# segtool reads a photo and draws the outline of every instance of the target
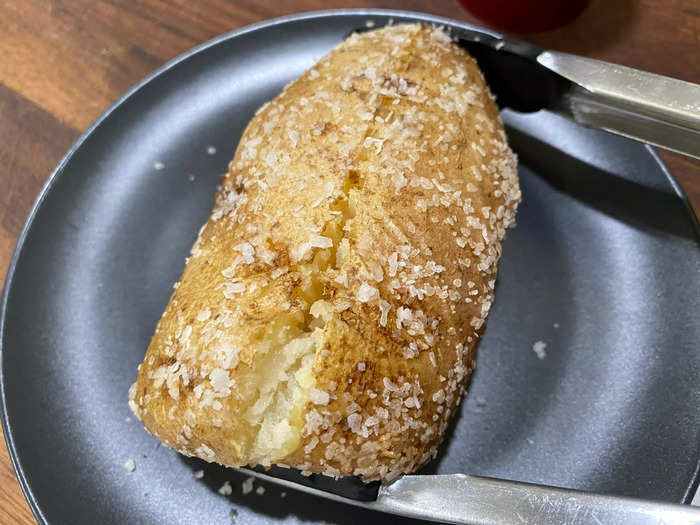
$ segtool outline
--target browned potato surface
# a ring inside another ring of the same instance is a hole
[[[131,408],[151,433],[179,452],[230,466],[279,464],[333,476],[355,475],[365,480],[390,479],[415,470],[434,455],[462,395],[492,300],[501,245],[520,199],[515,157],[508,147],[498,112],[475,62],[437,27],[401,25],[351,36],[259,110],[246,129],[216,199],[213,213],[202,229],[154,335],[129,396]]]

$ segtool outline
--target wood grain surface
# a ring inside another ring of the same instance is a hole
[[[335,0],[279,0],[266,2],[253,0],[173,0],[0,0],[0,288],[18,235],[42,184],[79,134],[131,85],[168,60],[210,38],[254,22],[296,12],[345,7],[382,7],[422,11],[475,22],[456,1],[401,0],[346,2]],[[593,0],[588,9],[575,21],[562,29],[523,37],[543,46],[589,56],[700,83],[700,3],[696,0]],[[22,495],[4,446],[0,446],[0,524],[35,522]],[[663,152],[663,158],[683,187],[696,211],[700,211],[700,163]]]

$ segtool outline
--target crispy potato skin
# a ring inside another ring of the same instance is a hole
[[[246,423],[246,413],[259,396],[258,377],[282,358],[271,358],[278,345],[309,332],[314,320],[312,305],[318,301],[330,308],[314,354],[312,369],[314,395],[288,416],[299,437],[285,456],[269,458],[269,462],[333,476],[358,476],[365,480],[390,479],[415,470],[433,456],[454,413],[474,365],[475,351],[491,304],[501,244],[514,219],[520,196],[514,155],[508,147],[496,107],[475,62],[438,29],[419,25],[401,25],[351,36],[259,110],[245,130],[210,217],[202,229],[175,290],[159,322],[130,395],[130,406],[152,434],[180,452],[234,467],[247,464],[257,428]]]

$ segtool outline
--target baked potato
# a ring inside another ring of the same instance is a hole
[[[392,479],[417,469],[433,456],[458,405],[474,363],[475,352],[492,300],[501,245],[508,227],[513,225],[520,194],[514,153],[509,149],[496,106],[474,60],[439,28],[417,24],[393,26],[350,36],[258,111],[245,130],[218,193],[213,212],[201,230],[152,339],[129,396],[129,406],[150,432],[180,453],[231,466],[274,464],[335,477],[358,476],[363,480]]]

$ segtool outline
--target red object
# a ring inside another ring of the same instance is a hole
[[[484,22],[494,27],[516,33],[526,33],[543,31],[556,28],[566,24],[578,16],[588,4],[590,0],[460,0],[464,7],[475,16]]]

